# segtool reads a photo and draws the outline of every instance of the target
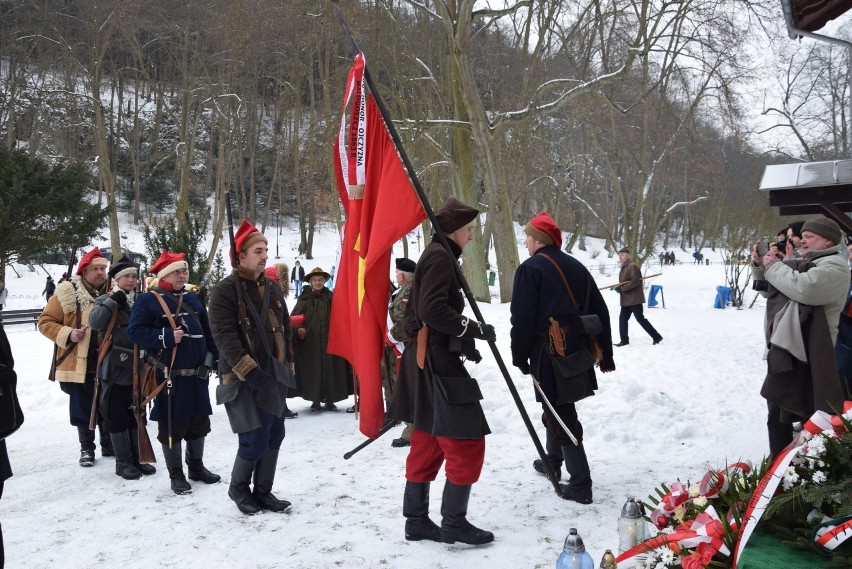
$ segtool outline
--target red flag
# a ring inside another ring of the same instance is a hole
[[[425,219],[426,215],[399,156],[376,103],[365,87],[363,54],[359,53],[349,74],[339,134],[335,146],[335,168],[339,195],[347,215],[340,261],[336,277],[327,352],[342,356],[351,363],[360,383],[360,431],[368,437],[375,438],[384,422],[384,410],[380,370],[387,324],[387,313],[392,246]],[[352,103],[348,126],[346,110],[351,99]]]

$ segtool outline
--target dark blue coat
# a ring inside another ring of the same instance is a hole
[[[557,319],[562,326],[570,326],[572,316],[578,315],[557,268],[540,253],[546,253],[560,266],[580,308],[586,314],[598,314],[603,325],[603,333],[596,335],[605,357],[612,357],[611,329],[607,306],[590,273],[580,262],[554,246],[545,246],[538,250],[520,265],[515,275],[511,305],[511,348],[513,365],[520,367],[528,365],[552,403],[556,403],[556,386],[551,362],[544,353],[551,316]],[[566,354],[578,351],[583,337],[566,332]],[[590,371],[592,384],[596,386],[594,368]],[[536,392],[536,399],[541,402],[540,393]]]
[[[173,370],[196,368],[203,363],[207,352],[213,353],[214,361],[218,360],[218,352],[213,340],[206,311],[197,295],[184,290],[180,293],[171,293],[157,286],[156,291],[160,293],[171,311],[176,310],[179,294],[183,295],[183,307],[174,319],[179,326],[184,326],[187,333],[177,346]],[[128,329],[130,339],[151,355],[157,355],[164,366],[169,366],[175,345],[173,332],[161,305],[152,293],[144,293],[134,302]],[[172,420],[179,420],[212,414],[208,385],[210,380],[191,376],[173,375],[173,394],[171,404]],[[167,421],[167,388],[163,388],[156,398],[151,420]],[[158,374],[158,384],[165,380],[161,370]]]

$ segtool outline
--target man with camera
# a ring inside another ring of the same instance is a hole
[[[778,455],[793,439],[792,423],[807,420],[817,409],[829,412],[840,408],[843,398],[834,352],[840,314],[845,302],[850,280],[840,225],[825,217],[819,217],[805,223],[802,229],[801,258],[794,258],[793,243],[787,241],[785,251],[780,253],[775,242],[764,255],[759,242],[753,249],[752,256],[755,285],[764,280],[767,302],[765,323],[767,375],[760,393],[768,402],[767,424],[771,456]]]

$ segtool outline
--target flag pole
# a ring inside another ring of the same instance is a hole
[[[364,64],[364,78],[377,106],[398,154],[401,159],[424,210],[433,228],[440,228],[438,221],[412,164],[404,148],[390,116],[374,84],[368,66]],[[560,497],[564,497],[551,462],[549,460],[527,412],[495,342],[489,341],[489,345],[503,377],[539,455],[547,477]],[[484,318],[465,278],[458,262],[454,262],[454,269],[463,291],[474,314],[479,322],[484,323]],[[342,15],[339,8],[335,6],[335,11],[341,26],[351,42],[356,54],[361,51]],[[452,252],[444,234],[440,231],[435,231],[444,249]]]

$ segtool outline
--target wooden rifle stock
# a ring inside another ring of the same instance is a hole
[[[135,417],[137,425],[137,440],[139,456],[139,463],[148,464],[157,463],[150,439],[147,430],[146,423],[145,408],[143,403],[144,397],[142,391],[142,383],[139,371],[140,357],[139,345],[134,344],[133,361],[133,413]]]
[[[616,283],[599,287],[599,290],[603,290],[613,288],[617,286],[622,286],[627,284],[631,281],[624,281]],[[640,280],[644,280],[656,277],[662,275],[662,273],[658,273],[656,274],[650,275],[640,278]]]
[[[58,367],[70,354],[73,350],[74,346],[67,348],[63,354],[58,357],[58,346],[54,341],[53,352],[53,356],[51,362],[51,366],[49,370],[48,378],[51,382],[56,380],[55,375]],[[72,248],[69,263],[68,269],[66,274],[69,280],[74,266],[77,247],[75,244]],[[79,321],[77,325],[79,328]]]

